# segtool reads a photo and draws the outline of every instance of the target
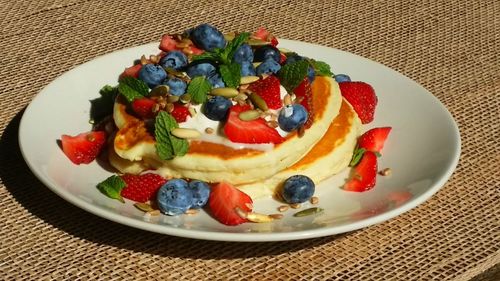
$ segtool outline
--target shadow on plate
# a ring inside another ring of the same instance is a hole
[[[304,240],[277,242],[255,243],[243,243],[208,241],[182,238],[149,232],[122,225],[96,216],[76,207],[62,199],[43,185],[32,173],[22,157],[18,142],[18,132],[20,120],[24,110],[22,110],[9,123],[0,139],[0,178],[14,199],[33,215],[56,228],[73,236],[100,244],[105,244],[139,252],[145,252],[156,255],[186,258],[217,259],[225,259],[242,258],[274,255],[314,247],[331,242],[341,237],[341,235]]]

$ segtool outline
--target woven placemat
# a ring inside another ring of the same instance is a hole
[[[120,0],[16,1],[0,0],[0,134],[0,279],[13,280],[58,279],[147,280],[154,279],[177,280],[377,280],[469,280],[500,262],[500,152],[499,148],[500,80],[500,2],[496,0],[469,1],[465,0],[421,1],[375,0],[371,1],[275,0],[262,2],[245,0],[153,1],[126,1]],[[203,22],[213,23],[224,31],[252,30],[265,25],[279,37],[307,41],[341,49],[375,60],[399,71],[422,84],[444,103],[458,123],[462,138],[462,155],[456,171],[444,188],[424,204],[387,222],[347,234],[301,241],[270,243],[229,243],[192,240],[151,233],[117,224],[97,217],[67,203],[42,185],[30,172],[19,151],[17,137],[19,121],[24,109],[36,93],[62,73],[97,56],[126,47],[157,41],[162,33],[179,31]]]

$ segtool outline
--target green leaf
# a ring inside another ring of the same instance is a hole
[[[211,52],[205,52],[199,55],[195,55],[192,57],[192,61],[204,60],[219,61],[220,59],[220,58],[219,54]]]
[[[349,164],[350,167],[353,167],[357,165],[360,161],[363,155],[366,151],[366,149],[362,148],[356,147],[354,151],[353,156]]]
[[[333,74],[330,67],[331,66],[326,63],[321,61],[318,61],[311,59],[310,62],[314,69],[316,75],[321,76],[332,76]]]
[[[200,104],[206,101],[207,97],[207,95],[211,89],[212,87],[211,83],[204,77],[202,76],[198,76],[191,80],[191,81],[188,86],[187,91],[187,93],[191,95],[191,100],[192,102]]]
[[[157,116],[155,122],[155,131],[156,147],[158,155],[162,160],[168,160],[172,159],[176,156],[182,156],[186,154],[188,149],[188,144],[187,140],[178,138],[171,134],[171,130],[179,127],[175,119],[169,114],[162,110]]]
[[[91,105],[90,112],[90,117],[94,124],[96,124],[103,120],[106,117],[112,114],[114,102],[117,95],[118,95],[118,91],[117,87],[109,86],[111,85],[105,85],[99,92],[101,96],[98,98],[90,100]]]
[[[306,77],[308,72],[309,64],[306,60],[300,60],[295,62],[284,65],[279,72],[278,75],[282,84],[288,92],[292,92],[302,81]]]
[[[234,39],[230,41],[224,49],[222,55],[223,58],[225,58],[227,63],[231,63],[232,61],[233,56],[236,51],[243,43],[247,41],[250,36],[250,33],[246,32],[245,32],[238,34]]]
[[[105,195],[110,198],[119,200],[120,202],[124,203],[124,201],[121,195],[121,191],[126,185],[125,181],[118,176],[114,175],[109,177],[105,180],[97,185],[98,190]]]
[[[227,87],[237,88],[239,86],[241,78],[241,66],[237,63],[231,63],[233,64],[226,65],[222,65],[219,67],[219,71],[226,86]]]
[[[133,77],[124,77],[119,81],[118,90],[122,96],[123,95],[126,98],[128,102],[131,102],[136,99],[146,97],[149,93],[149,87],[143,81]]]

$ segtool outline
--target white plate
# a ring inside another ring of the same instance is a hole
[[[329,63],[334,73],[347,73],[352,79],[371,83],[380,99],[374,121],[363,129],[388,125],[393,127],[379,162],[379,167],[390,167],[394,173],[388,177],[379,176],[376,187],[370,191],[362,193],[345,192],[339,188],[346,178],[347,172],[333,177],[318,185],[316,194],[320,199],[319,206],[326,210],[323,214],[298,218],[292,216],[293,211],[286,212],[284,219],[265,224],[247,223],[234,227],[224,226],[204,212],[197,215],[171,217],[163,215],[148,219],[128,201],[124,204],[106,197],[95,188],[96,184],[112,174],[94,162],[89,165],[73,165],[62,152],[55,141],[63,134],[73,135],[90,129],[89,118],[90,100],[99,96],[98,91],[105,84],[116,85],[118,75],[138,57],[158,53],[157,43],[126,49],[96,58],[69,71],[52,82],[35,97],[24,113],[19,130],[19,142],[23,156],[34,174],[47,186],[64,199],[89,212],[119,223],[150,231],[172,235],[200,239],[230,241],[274,241],[312,238],[347,232],[385,221],[407,211],[423,202],[440,189],[451,175],[458,162],[460,151],[460,138],[457,126],[449,112],[433,95],[415,82],[397,72],[370,60],[335,49],[296,41],[280,40],[280,46],[309,57]],[[277,213],[276,208],[281,204],[271,199],[263,199],[255,201],[255,210],[264,213]]]

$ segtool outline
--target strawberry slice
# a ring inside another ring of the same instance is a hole
[[[351,177],[344,186],[344,190],[348,191],[361,192],[369,190],[374,187],[376,182],[377,166],[377,157],[374,152],[370,151],[366,151],[363,155],[358,165],[354,168],[353,173]]]
[[[135,99],[131,104],[131,106],[134,112],[141,117],[145,119],[150,119],[152,118],[156,115],[153,111],[153,107],[154,107],[156,103],[154,100],[147,98],[138,98],[140,99]]]
[[[259,80],[249,85],[248,89],[257,94],[266,102],[267,106],[271,109],[280,109],[283,105],[280,95],[280,83],[279,79],[275,76],[271,75],[264,79]]]
[[[125,69],[119,77],[119,79],[121,79],[125,77],[129,77],[138,78],[139,72],[142,67],[142,64],[138,64],[134,65]]]
[[[284,141],[284,138],[278,133],[276,129],[269,127],[264,119],[260,118],[250,121],[244,121],[239,118],[239,114],[244,111],[252,109],[249,105],[235,105],[230,108],[228,119],[224,128],[224,132],[230,141],[241,143],[272,143],[276,144]]]
[[[102,149],[105,143],[106,135],[104,131],[92,131],[79,134],[75,136],[63,135],[61,137],[61,142],[63,151],[66,156],[74,163],[78,165],[81,164],[88,164],[94,160],[98,156]]]
[[[300,104],[304,106],[308,113],[308,119],[304,125],[305,128],[309,128],[312,125],[313,121],[313,111],[312,92],[311,85],[309,80],[306,76],[303,81],[295,88],[294,92],[296,96],[296,98],[300,100]]]
[[[212,187],[210,194],[208,203],[212,214],[218,221],[226,225],[237,225],[248,221],[248,220],[239,216],[236,211],[236,207],[246,212],[252,211],[251,205],[253,202],[250,197],[227,182],[221,182]]]
[[[369,123],[373,121],[374,117],[375,110],[378,100],[373,88],[368,84],[364,82],[340,82],[339,85],[341,92],[342,96],[351,104],[358,115],[363,125],[364,124]]]
[[[175,39],[171,36],[167,34],[166,34],[162,36],[160,43],[159,49],[160,49],[163,51],[167,52],[178,49],[177,48],[177,47]]]
[[[151,173],[139,175],[125,174],[120,177],[126,182],[126,186],[121,192],[122,197],[138,202],[144,203],[145,202],[154,199],[158,190],[161,186],[167,182],[167,180],[159,175]]]
[[[380,152],[383,148],[386,140],[391,130],[391,127],[380,127],[371,129],[363,134],[358,140],[358,145],[360,148],[364,148],[368,151],[376,152]]]
[[[185,122],[190,114],[188,108],[188,107],[178,103],[174,103],[174,108],[172,112],[170,113],[178,123]]]

